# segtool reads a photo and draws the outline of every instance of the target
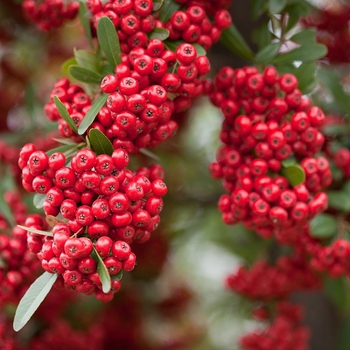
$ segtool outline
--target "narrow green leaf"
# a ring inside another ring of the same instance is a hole
[[[109,95],[107,94],[102,94],[94,103],[88,111],[80,124],[78,130],[79,135],[83,135],[89,127],[94,121],[96,117],[96,116],[105,103]]]
[[[96,55],[93,54],[85,50],[75,50],[74,48],[74,55],[78,65],[89,70],[96,72],[98,72],[99,68],[99,61]]]
[[[303,168],[298,165],[290,165],[288,166],[283,168],[282,171],[282,175],[286,177],[291,186],[296,186],[302,183],[305,179],[305,173],[303,169]]]
[[[271,62],[278,54],[279,53],[280,43],[278,42],[274,42],[276,43],[272,43],[266,46],[257,53],[255,59],[257,63],[263,64]]]
[[[316,73],[322,82],[324,86],[332,95],[337,104],[341,107],[344,113],[350,116],[350,95],[345,92],[342,85],[339,80],[339,77],[335,73],[328,69],[318,69]]]
[[[140,151],[141,154],[143,154],[151,159],[152,159],[158,162],[160,161],[160,157],[158,156],[154,153],[147,149],[143,148],[141,148]]]
[[[104,53],[108,62],[112,65],[113,69],[119,64],[121,63],[121,52],[119,43],[119,39],[114,25],[112,21],[107,17],[103,17],[98,21],[97,34],[98,40],[102,50]]]
[[[111,287],[111,278],[105,265],[102,259],[94,247],[92,255],[93,257],[97,262],[97,272],[100,278],[102,285],[102,289],[104,293],[108,293],[110,291]]]
[[[6,220],[11,227],[14,227],[16,223],[11,209],[10,208],[8,204],[5,200],[3,194],[4,193],[0,193],[0,212],[2,215]]]
[[[53,237],[53,236],[52,232],[45,231],[39,230],[29,227],[28,227],[21,225],[16,225],[20,228],[29,232],[41,235]]]
[[[98,85],[100,84],[103,77],[101,74],[79,66],[75,65],[71,65],[69,68],[69,73],[70,73],[72,77],[81,82],[87,83],[90,84],[94,84]]]
[[[61,144],[68,145],[76,145],[76,142],[68,138],[51,138],[55,141]]]
[[[21,330],[27,323],[50,291],[58,276],[57,274],[51,274],[45,271],[41,276],[37,278],[34,282],[29,288],[23,297],[20,301],[16,310],[13,325],[14,330],[17,331]]]
[[[306,45],[311,44],[316,42],[316,30],[314,29],[304,29],[299,32],[293,35],[290,39],[292,41],[301,45]]]
[[[114,70],[110,64],[108,63],[104,64],[103,64],[100,69],[99,72],[103,77],[106,75],[110,74],[114,74]]]
[[[61,70],[63,74],[67,76],[70,75],[69,70],[71,66],[76,65],[77,65],[77,61],[76,61],[75,57],[74,57],[67,59],[61,66]]]
[[[311,92],[315,87],[317,83],[316,76],[316,69],[317,65],[315,61],[311,62],[305,62],[301,64],[298,68],[296,68],[293,74],[297,77],[298,81],[298,89],[305,94]]]
[[[253,42],[257,45],[258,49],[261,50],[272,42],[273,36],[266,23],[263,23],[262,25],[254,30],[252,34],[252,38]]]
[[[255,20],[259,18],[265,11],[266,9],[267,1],[265,0],[252,0],[251,2],[252,4],[250,13],[253,20]]]
[[[166,40],[169,36],[170,33],[168,29],[162,28],[160,28],[156,27],[153,31],[149,33],[148,37],[150,38],[148,39],[157,39],[162,41]]]
[[[338,311],[344,311],[345,308],[348,303],[348,296],[347,291],[346,282],[344,277],[334,278],[325,277],[324,282],[324,289],[326,294],[337,308],[340,310]]]
[[[329,214],[321,213],[311,220],[310,225],[310,234],[312,237],[319,238],[330,238],[336,235],[337,234],[338,226],[337,220],[331,215]]]
[[[120,270],[119,273],[116,274],[111,276],[111,278],[113,281],[120,280],[118,281],[122,280],[123,276],[123,270]]]
[[[82,1],[80,1],[79,8],[79,18],[85,34],[85,36],[91,48],[94,49],[94,47],[92,39],[91,25],[90,24],[89,17],[90,15],[86,8],[86,4]]]
[[[43,207],[43,205],[46,198],[46,194],[35,193],[35,195],[33,197],[33,205],[38,209],[44,208]]]
[[[78,130],[74,122],[70,116],[65,106],[64,105],[57,96],[54,96],[54,102],[60,115],[67,123],[72,130],[77,133]]]
[[[153,0],[153,12],[159,11],[162,7],[164,3],[164,0]]]
[[[238,55],[239,56],[251,61],[254,61],[254,55],[252,51],[248,45],[243,37],[238,30],[234,25],[235,24],[231,24],[231,26],[223,31],[220,39],[223,44],[232,52]]]
[[[321,58],[325,56],[327,52],[327,46],[320,44],[311,44],[309,45],[301,46],[288,52],[279,55],[271,62],[275,64],[287,62],[299,61],[304,62],[309,62],[314,61]]]
[[[89,138],[90,144],[92,148],[97,155],[103,154],[107,154],[111,156],[114,150],[113,146],[111,142],[100,130],[92,128],[89,132]]]
[[[329,208],[337,209],[346,213],[350,212],[350,198],[349,194],[343,191],[327,191],[328,199],[328,204]]]
[[[73,144],[69,144],[60,146],[50,150],[45,153],[49,156],[56,152],[61,152],[63,153],[72,149],[78,148],[77,147],[77,143]]]
[[[159,18],[162,23],[165,23],[169,21],[172,16],[173,13],[179,10],[180,10],[181,6],[182,5],[172,0],[164,0],[163,6],[161,7],[160,14],[160,18]]]
[[[285,7],[288,1],[286,0],[269,0],[268,3],[268,9],[271,14],[281,13],[281,12]]]
[[[206,50],[199,44],[195,43],[191,44],[196,48],[197,53],[197,57],[202,56],[206,56],[207,54]]]

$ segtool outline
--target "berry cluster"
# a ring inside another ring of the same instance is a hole
[[[64,22],[68,20],[72,20],[77,15],[79,7],[79,1],[71,0],[68,2],[64,0],[44,0],[40,1],[34,0],[24,0],[21,5],[24,15],[28,21],[33,22],[39,29],[44,31],[48,31],[54,28],[60,27]]]
[[[256,261],[248,270],[245,266],[240,268],[233,274],[228,276],[226,280],[227,287],[232,290],[252,299],[264,301],[283,298],[287,297],[295,291],[316,289],[320,287],[320,280],[310,268],[304,257],[295,255],[290,257],[282,256],[276,261],[275,265],[271,265],[264,261]]]
[[[301,307],[292,303],[281,301],[276,304],[276,309],[271,323],[265,330],[261,331],[261,330],[250,333],[244,336],[240,340],[240,344],[244,350],[269,350],[273,349],[278,350],[304,350],[308,349],[308,343],[310,336],[310,332],[307,327],[300,325],[303,315]]]
[[[216,12],[222,9],[227,9],[231,6],[232,0],[218,0],[214,2],[215,1],[205,0],[174,0],[178,3],[183,4],[187,7],[194,6],[200,6],[205,10],[208,15],[213,16],[217,13]]]
[[[225,144],[217,151],[217,161],[211,164],[210,169],[214,178],[223,178],[223,186],[231,194],[220,197],[219,207],[223,214],[223,221],[231,225],[240,221],[248,228],[254,230],[263,237],[271,237],[278,229],[298,226],[303,227],[308,220],[327,208],[327,194],[319,191],[331,183],[332,178],[327,159],[323,157],[313,158],[322,147],[325,138],[319,129],[326,118],[319,107],[312,107],[309,100],[303,97],[297,88],[298,82],[295,76],[288,74],[279,76],[275,67],[268,67],[260,74],[255,67],[245,67],[236,71],[229,67],[223,67],[214,79],[215,88],[210,97],[215,106],[220,106],[225,117],[219,139]],[[299,163],[306,176],[306,180],[293,188],[283,174],[284,161],[292,157]]]
[[[342,147],[335,152],[333,156],[333,160],[336,166],[340,169],[341,169],[345,179],[350,179],[350,151],[348,148]]]
[[[0,270],[0,305],[10,302],[17,304],[27,288],[34,279],[40,265],[34,255],[28,250],[27,243],[27,235],[26,231],[18,227],[11,228],[2,213],[0,211],[0,259],[1,263]],[[12,191],[8,191],[4,193],[4,199],[13,214],[14,221],[18,224],[23,224],[27,217],[27,208],[22,201],[22,197],[18,192]]]
[[[196,43],[202,46],[205,50],[209,50],[213,44],[219,40],[222,31],[230,26],[232,22],[232,19],[230,13],[224,9],[215,10],[213,23],[208,16],[205,8],[200,5],[191,5],[186,3],[186,10],[180,10],[173,13],[169,21],[165,24],[165,28],[169,30],[169,40],[177,40],[181,39],[190,43]]]

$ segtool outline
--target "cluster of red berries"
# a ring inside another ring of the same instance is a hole
[[[283,298],[287,297],[294,292],[301,290],[310,290],[320,288],[320,280],[309,266],[305,258],[297,255],[291,256],[282,256],[276,260],[275,265],[271,265],[265,261],[256,261],[249,269],[242,266],[233,274],[228,276],[226,280],[227,287],[234,291],[252,299],[264,301]]]
[[[27,244],[27,235],[26,231],[18,227],[11,227],[0,212],[0,229],[2,233],[0,235],[0,259],[1,263],[0,270],[0,305],[10,302],[17,304],[27,288],[34,279],[40,265],[35,257],[28,249]],[[17,192],[13,191],[8,191],[4,193],[4,199],[12,212],[14,220],[16,224],[24,224],[27,217],[27,208],[23,202],[21,195]]]
[[[244,350],[269,350],[273,349],[278,350],[307,350],[310,337],[310,331],[307,327],[300,325],[303,315],[303,311],[300,306],[286,301],[281,301],[276,304],[276,309],[271,324],[268,325],[267,329],[255,331],[244,336],[240,339],[240,344]]]
[[[348,63],[350,60],[350,49],[349,51],[350,37],[348,23],[350,19],[350,6],[346,2],[340,1],[336,1],[334,2],[325,2],[324,7],[311,13],[308,17],[302,19],[301,22],[305,27],[309,27],[316,28],[316,35],[317,41],[327,46],[327,53],[326,57],[332,62],[337,63]]]
[[[223,186],[231,194],[220,197],[219,205],[225,223],[232,224],[241,221],[248,228],[254,230],[263,237],[271,237],[278,229],[298,226],[303,227],[308,220],[327,208],[327,195],[320,190],[330,185],[332,176],[327,159],[323,157],[314,158],[315,154],[321,150],[324,140],[323,134],[318,130],[326,118],[320,108],[311,106],[310,101],[303,97],[297,88],[298,82],[295,76],[290,74],[279,76],[275,67],[268,67],[260,74],[254,66],[235,70],[229,67],[223,67],[217,75],[214,82],[215,88],[210,97],[215,106],[220,106],[225,117],[219,139],[225,144],[217,151],[217,161],[210,165],[212,176],[217,179],[223,178]],[[283,174],[283,162],[293,156],[300,164],[306,176],[306,181],[292,188],[287,179]]]
[[[204,8],[207,14],[211,15],[209,16],[213,16],[217,13],[216,12],[222,9],[227,9],[231,6],[232,0],[218,0],[214,2],[215,1],[207,0],[174,0],[178,3],[183,4],[187,7],[194,6],[200,6]]]
[[[47,31],[59,27],[67,20],[72,20],[77,15],[79,7],[79,1],[71,0],[67,3],[67,1],[63,0],[44,0],[40,1],[34,0],[24,0],[21,5],[24,15],[26,19],[34,23],[40,30]]]
[[[200,5],[191,5],[186,3],[186,9],[177,11],[173,13],[169,21],[165,24],[165,28],[169,30],[169,40],[179,40],[181,39],[189,43],[195,43],[201,45],[205,50],[209,50],[213,44],[217,42],[219,39],[223,30],[231,26],[232,20],[230,13],[224,9],[219,9],[215,11],[213,21],[213,23],[208,16],[205,8]]]
[[[332,158],[335,164],[342,172],[345,179],[350,179],[350,151],[348,148],[342,147],[335,152]]]

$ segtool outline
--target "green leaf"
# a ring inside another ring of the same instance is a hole
[[[102,75],[94,71],[81,67],[77,65],[71,65],[69,68],[69,73],[70,73],[72,77],[81,82],[92,84],[100,85],[101,81],[104,77]]]
[[[102,50],[104,53],[108,62],[112,65],[113,69],[119,64],[121,63],[121,52],[119,43],[119,39],[114,25],[112,21],[107,17],[103,17],[98,21],[97,34],[98,40]]]
[[[326,294],[337,308],[340,310],[338,311],[343,311],[345,307],[348,303],[348,298],[347,291],[346,282],[344,277],[337,278],[333,278],[325,277],[324,282],[324,289]]]
[[[123,276],[123,270],[121,270],[116,274],[111,276],[111,278],[113,281],[120,280],[118,281],[122,280]]]
[[[303,168],[298,165],[290,165],[288,166],[283,168],[282,171],[282,175],[285,176],[291,186],[296,186],[304,182],[305,178],[305,173],[303,169]]]
[[[267,1],[265,0],[252,0],[251,3],[252,3],[250,12],[253,20],[255,20],[257,19],[265,12],[266,8]]]
[[[273,58],[274,58],[278,55],[280,46],[280,43],[278,42],[274,42],[276,43],[272,43],[266,46],[257,53],[255,58],[256,62],[262,64],[271,62]]]
[[[29,232],[41,235],[53,237],[53,236],[52,232],[39,230],[29,227],[28,227],[21,225],[16,225],[20,228]]]
[[[345,92],[342,85],[339,81],[339,77],[335,73],[328,69],[318,69],[316,73],[322,82],[324,86],[332,95],[337,104],[341,107],[344,113],[350,116],[350,95]]]
[[[350,212],[350,195],[347,193],[343,191],[327,191],[328,199],[328,204],[329,208],[337,209],[346,213]]]
[[[165,23],[169,21],[172,16],[173,13],[179,10],[180,10],[181,6],[182,5],[172,0],[165,0],[162,7],[161,6],[160,14],[160,18],[159,18],[162,23]]]
[[[260,50],[261,50],[265,47],[271,43],[273,37],[271,32],[265,22],[264,24],[254,30],[252,35],[252,39],[259,49]]]
[[[96,72],[98,72],[99,68],[99,61],[96,55],[93,54],[85,50],[75,50],[74,48],[74,55],[78,65],[83,68]]]
[[[285,7],[288,1],[286,0],[269,0],[268,3],[268,9],[271,14],[281,13],[281,12]]]
[[[3,193],[0,193],[0,212],[2,215],[6,220],[11,227],[13,227],[16,225],[12,210],[10,208],[7,202],[5,201]]]
[[[64,75],[70,75],[69,71],[70,67],[78,64],[75,58],[76,57],[74,57],[67,59],[61,66],[61,70]]]
[[[330,238],[336,235],[337,234],[338,226],[337,220],[331,215],[329,214],[322,213],[313,218],[310,222],[310,234],[312,237],[319,238]]]
[[[88,111],[83,119],[80,124],[78,130],[79,135],[83,135],[90,126],[94,121],[96,117],[96,116],[100,110],[104,105],[109,95],[107,94],[102,94],[94,103]]]
[[[320,44],[311,44],[309,45],[301,46],[290,51],[279,55],[271,62],[275,64],[295,61],[308,62],[314,61],[321,58],[325,56],[327,52],[327,46]]]
[[[350,196],[350,180],[349,180],[345,182],[342,188],[342,190]]]
[[[202,56],[206,56],[207,54],[206,50],[199,44],[195,43],[191,44],[196,48],[197,53],[197,57]]]
[[[289,157],[291,158],[286,159],[281,162],[283,167],[287,167],[296,165],[297,163],[296,159],[293,157]]]
[[[311,44],[316,42],[316,30],[314,29],[303,29],[303,30],[293,35],[290,39],[292,41],[301,45],[306,45]]]
[[[60,115],[67,123],[72,130],[77,133],[78,129],[77,129],[76,125],[73,120],[70,116],[65,106],[60,100],[57,96],[54,96],[54,102]]]
[[[58,276],[57,274],[51,274],[45,271],[41,276],[37,278],[34,282],[29,288],[23,297],[20,301],[16,310],[13,325],[13,330],[17,331],[21,330],[27,323],[50,291]]]
[[[220,39],[223,44],[232,52],[238,55],[239,56],[251,61],[254,61],[254,55],[252,51],[248,45],[245,40],[236,27],[232,24],[231,25],[231,26],[223,31]]]
[[[94,47],[92,39],[91,25],[90,24],[89,17],[90,15],[86,8],[86,4],[84,2],[80,1],[79,8],[79,18],[85,34],[85,36],[91,48],[94,49]]]
[[[77,143],[69,138],[51,138],[55,141],[61,144],[68,145],[77,145],[75,144]]]
[[[316,66],[316,62],[303,62],[299,67],[295,69],[293,74],[297,77],[298,81],[298,89],[305,94],[311,92],[316,86],[317,82],[315,74],[317,65]]]
[[[159,11],[162,7],[164,3],[164,0],[153,0],[153,12]]]
[[[72,149],[77,148],[77,143],[73,144],[69,144],[60,146],[50,150],[45,153],[49,156],[56,152],[61,152],[63,153]]]
[[[102,259],[94,247],[93,249],[92,256],[97,262],[97,272],[100,278],[102,285],[102,289],[104,293],[108,293],[110,291],[111,287],[111,278],[105,265]]]
[[[149,33],[148,37],[150,38],[148,39],[158,39],[162,41],[166,40],[168,38],[170,33],[168,29],[162,28],[160,28],[156,27],[153,31]]]
[[[305,17],[313,7],[307,2],[303,0],[288,0],[288,4],[285,8],[283,12],[288,13],[288,21],[286,29],[286,32],[295,27],[296,23],[299,22],[301,17]]]
[[[111,156],[114,150],[114,148],[111,142],[100,130],[92,128],[89,132],[89,138],[90,144],[92,148],[97,155],[103,154],[107,154]]]
[[[33,203],[35,207],[39,209],[43,208],[43,204],[46,199],[46,194],[35,193],[35,195],[33,197]]]

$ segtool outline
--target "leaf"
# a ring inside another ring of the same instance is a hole
[[[338,77],[335,73],[328,69],[318,69],[316,73],[322,82],[324,86],[332,95],[337,104],[343,109],[344,114],[350,115],[350,95],[345,92],[342,85],[339,81]]]
[[[350,180],[349,180],[345,182],[342,188],[343,191],[346,192],[350,197]]]
[[[179,10],[180,10],[181,6],[182,5],[172,0],[164,0],[163,6],[161,7],[160,14],[160,18],[159,18],[162,23],[165,23],[169,21],[172,16],[173,13]]]
[[[260,50],[261,50],[272,42],[272,34],[265,22],[264,24],[254,30],[252,35],[252,39],[259,49]]]
[[[340,310],[338,311],[343,311],[345,307],[348,303],[348,298],[347,293],[346,282],[344,277],[334,278],[325,277],[324,282],[324,289],[326,294],[337,308]]]
[[[56,152],[61,152],[63,153],[69,150],[73,149],[77,147],[77,145],[76,143],[74,144],[63,145],[50,150],[45,153],[49,156]]]
[[[303,169],[303,168],[298,165],[289,165],[291,166],[284,167],[282,170],[282,175],[285,176],[291,186],[296,186],[304,182],[305,178],[305,173]]]
[[[68,145],[76,145],[76,142],[68,138],[51,138],[55,141],[61,144]]]
[[[254,55],[252,51],[248,45],[245,40],[236,27],[232,24],[231,25],[231,26],[223,31],[220,39],[223,44],[232,52],[248,60],[253,61],[254,61]]]
[[[110,291],[111,287],[111,278],[105,265],[102,259],[94,247],[93,250],[92,256],[97,262],[97,272],[100,278],[102,285],[102,289],[104,293],[108,293]]]
[[[16,225],[20,228],[29,232],[41,235],[53,237],[53,236],[52,232],[45,231],[39,230],[29,227],[28,227],[21,225]]]
[[[159,11],[162,7],[164,3],[164,0],[153,0],[153,12]]]
[[[297,77],[298,81],[298,88],[303,94],[308,93],[312,91],[316,86],[317,82],[315,74],[317,65],[316,66],[316,62],[303,62],[299,67],[295,69],[294,74]]]
[[[329,208],[337,209],[346,213],[350,212],[350,195],[347,193],[343,191],[329,191],[327,192],[328,198],[328,204]]]
[[[100,85],[101,81],[103,77],[101,74],[94,71],[92,71],[86,68],[81,67],[77,65],[73,65],[69,67],[69,73],[70,73],[72,77],[81,82],[92,84]]]
[[[57,96],[54,96],[54,102],[60,115],[67,123],[73,131],[77,133],[77,128],[73,120],[70,116],[65,106],[64,105]]]
[[[3,193],[0,193],[0,212],[4,217],[10,226],[13,227],[16,225],[14,217],[12,211],[9,206],[7,202],[5,201]]]
[[[33,282],[20,301],[16,310],[13,325],[13,330],[17,331],[21,330],[27,323],[50,291],[58,276],[57,274],[52,274],[45,272]]]
[[[151,159],[152,159],[158,162],[160,161],[160,157],[155,154],[149,150],[144,148],[141,148],[140,151],[141,154],[143,154]]]
[[[46,199],[46,194],[35,193],[35,195],[33,197],[33,205],[38,209],[39,209],[43,208],[43,204]]]
[[[297,162],[295,158],[293,157],[289,157],[291,158],[286,159],[281,162],[283,167],[287,167],[292,166],[297,164]]]
[[[150,38],[148,39],[158,39],[162,41],[166,40],[168,38],[170,33],[168,29],[162,28],[160,28],[156,27],[153,31],[149,33],[148,37]]]
[[[103,17],[98,21],[97,34],[99,44],[106,57],[107,61],[112,65],[113,69],[119,64],[121,63],[121,51],[119,43],[119,39],[117,35],[115,27],[111,20],[107,17]]]
[[[322,213],[313,218],[310,222],[310,234],[312,237],[319,238],[330,238],[336,235],[337,234],[338,226],[337,220],[331,215],[329,214]]]
[[[252,3],[251,7],[251,11],[250,11],[252,19],[255,20],[259,18],[264,12],[266,8],[266,4],[267,4],[266,0],[253,0]]]
[[[327,52],[327,46],[320,44],[311,44],[309,45],[301,46],[290,51],[279,55],[271,62],[275,64],[295,61],[308,62],[314,61],[321,58],[325,56]]]
[[[45,218],[46,221],[49,226],[53,228],[53,227],[59,223],[63,223],[65,222],[52,215],[47,215]]]
[[[316,30],[314,29],[303,29],[303,30],[293,35],[290,39],[292,41],[301,45],[306,45],[317,42],[316,41]]]
[[[79,126],[78,131],[79,135],[83,135],[86,131],[94,121],[96,117],[96,116],[105,103],[109,95],[107,94],[102,94],[94,103],[88,111],[81,122]]]
[[[99,62],[97,56],[85,50],[75,50],[74,48],[74,54],[76,61],[79,66],[90,70],[96,72],[98,72],[99,66]]]
[[[272,43],[266,46],[257,53],[255,58],[256,62],[262,64],[271,62],[273,58],[274,58],[278,55],[280,47],[280,43],[278,42],[274,42],[276,43]]]
[[[84,31],[85,36],[91,48],[94,49],[94,47],[92,39],[91,25],[90,24],[89,17],[90,15],[86,8],[86,4],[84,2],[80,1],[79,8],[79,18]]]
[[[76,65],[77,65],[77,61],[76,61],[75,57],[74,57],[67,59],[61,66],[61,70],[64,75],[70,75],[69,70],[71,66]]]
[[[197,53],[197,57],[202,56],[206,56],[207,54],[206,50],[199,44],[195,43],[191,44],[196,48]]]
[[[118,280],[120,280],[118,281],[122,280],[123,276],[123,270],[121,270],[116,274],[111,276],[111,278],[113,281]]]
[[[268,3],[268,9],[271,14],[281,13],[281,12],[285,7],[288,1],[286,0],[269,0]]]
[[[111,156],[114,150],[114,148],[111,142],[100,130],[92,128],[89,132],[89,140],[92,148],[97,155],[103,154],[107,154]]]

